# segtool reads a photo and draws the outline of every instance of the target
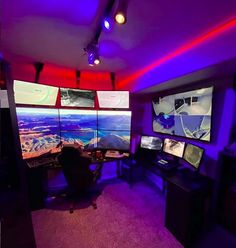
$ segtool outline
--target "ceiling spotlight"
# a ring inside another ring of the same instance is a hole
[[[100,61],[98,57],[97,59],[94,60],[94,64],[98,65],[99,63],[100,65]]]
[[[111,18],[107,17],[105,19],[104,17],[103,25],[106,30],[110,30],[112,25],[111,22]]]
[[[115,21],[119,24],[125,24],[127,20],[127,14],[126,16],[127,10],[128,0],[119,0],[118,6],[116,11],[115,14]]]
[[[94,43],[90,43],[85,49],[86,53],[87,51],[88,57],[88,63],[91,67],[92,66],[100,64],[99,54],[98,52],[98,48],[96,44]]]

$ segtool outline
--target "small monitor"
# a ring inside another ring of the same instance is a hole
[[[84,90],[68,88],[60,88],[61,102],[61,106],[72,107],[88,107],[92,108],[94,107],[95,91],[89,90]]]
[[[175,140],[167,138],[164,141],[163,151],[167,153],[175,156],[181,158],[183,157],[184,148],[185,146],[185,142]]]
[[[100,109],[101,108],[129,108],[129,91],[97,91],[98,101]]]
[[[197,170],[199,167],[203,156],[204,150],[204,149],[197,146],[191,144],[187,144],[185,148],[184,154],[183,157],[185,161],[186,161]]]
[[[19,104],[42,105],[55,106],[56,104],[57,97],[59,88],[57,87],[39,84],[26,82],[17,80],[14,80],[14,88],[15,104]]]
[[[153,150],[161,150],[163,143],[162,139],[158,138],[159,137],[146,136],[142,136],[141,138],[141,142],[140,147],[143,148]]]

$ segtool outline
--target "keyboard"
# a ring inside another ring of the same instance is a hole
[[[31,159],[27,161],[26,162],[29,168],[35,168],[45,166],[53,166],[58,163],[57,162],[57,161],[55,156],[52,156],[48,157],[43,157],[39,158]]]
[[[178,167],[178,164],[176,163],[169,162],[165,160],[161,159],[159,160],[157,160],[153,161],[153,164],[157,166],[160,169],[165,171],[169,171],[174,169]]]

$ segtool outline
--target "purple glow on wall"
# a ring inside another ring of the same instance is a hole
[[[39,16],[43,15],[51,19],[54,18],[66,18],[67,22],[78,24],[91,24],[94,20],[98,12],[100,1],[98,0],[82,0],[78,1],[72,0],[61,0],[59,1],[55,0],[45,1],[47,0],[35,1],[30,1],[24,0],[19,4],[17,4],[12,1],[5,1],[4,9],[11,9],[13,13],[4,13],[9,15],[13,14],[14,16],[23,17],[27,17],[29,12],[31,16]]]
[[[174,139],[197,145],[205,149],[205,155],[211,159],[215,161],[218,159],[218,152],[224,149],[229,143],[230,138],[230,134],[233,122],[234,114],[234,110],[236,102],[236,94],[231,86],[229,87],[230,83],[228,82],[232,82],[232,78],[224,81],[222,80],[217,83],[221,84],[220,89],[216,84],[213,94],[212,120],[212,138],[210,143],[203,142],[191,139],[183,138],[176,136],[167,135],[153,132],[152,127],[152,111],[151,98],[143,103],[143,107],[144,109],[142,118],[137,114],[136,119],[143,119],[142,128],[139,134],[144,134],[164,138],[168,138],[172,137]],[[141,109],[138,105],[139,110],[135,109],[134,105],[132,111],[137,113]],[[137,123],[134,119],[132,123]],[[136,129],[133,126],[132,129]],[[135,117],[135,114],[132,116]],[[165,94],[168,95],[168,93]]]
[[[229,145],[230,135],[231,129],[233,122],[233,117],[235,101],[235,94],[234,90],[232,88],[225,90],[225,94],[223,99],[222,100],[223,107],[222,112],[220,117],[220,113],[215,110],[215,114],[212,116],[216,118],[213,119],[213,126],[215,121],[219,123],[218,135],[217,140],[215,145],[211,144],[202,146],[206,149],[206,154],[210,157],[214,159],[217,159],[219,151],[223,150],[225,146]]]
[[[99,47],[100,55],[107,58],[112,58],[117,55],[116,54],[117,50],[120,50],[121,49],[118,43],[114,41],[110,40],[101,40],[99,43]]]
[[[168,64],[169,66],[169,73],[167,73],[169,79],[173,77],[177,77],[191,71],[198,70],[210,65],[219,62],[219,57],[226,59],[234,57],[235,51],[227,51],[227,49],[222,49],[220,53],[216,48],[219,47],[219,49],[223,46],[224,48],[228,46],[225,42],[225,40],[231,44],[235,37],[236,33],[236,18],[234,18],[202,34],[172,51],[161,57],[159,57],[152,63],[138,70],[134,73],[120,81],[118,83],[117,87],[120,89],[132,88],[132,91],[136,91],[141,90],[154,85],[161,82],[160,77],[165,75],[162,70],[163,65]],[[188,53],[193,51],[196,56],[200,53],[205,57],[198,66],[195,64],[195,60],[192,56],[191,60],[186,60],[187,63],[191,63],[193,61],[192,65],[190,69],[186,70],[185,65],[180,69],[179,75],[174,74],[170,76],[171,68],[170,64],[173,60],[176,66],[182,64],[179,60],[180,57],[185,58],[185,55],[188,56]],[[150,75],[153,75],[153,80],[156,76],[156,81],[150,80]],[[229,39],[225,39],[225,35],[231,35],[226,37]],[[166,77],[163,81],[169,80]],[[217,52],[217,56],[213,55]],[[214,43],[211,41],[214,40]]]

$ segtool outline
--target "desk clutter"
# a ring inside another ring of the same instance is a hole
[[[126,152],[122,152],[115,150],[97,150],[95,151],[84,151],[83,150],[82,155],[91,159],[91,162],[101,162],[112,159],[117,159],[130,156],[128,155],[130,154]],[[57,158],[60,153],[61,152],[56,152],[58,153],[46,153],[38,157],[25,160],[27,165],[30,168],[45,167],[51,167],[56,166],[56,167],[60,166],[60,165]]]

